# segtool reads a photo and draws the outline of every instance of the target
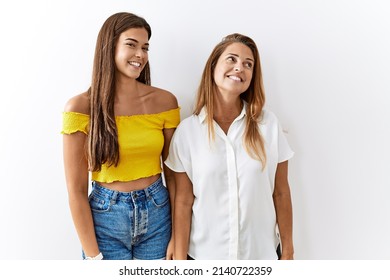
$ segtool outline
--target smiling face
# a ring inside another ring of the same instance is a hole
[[[221,54],[215,67],[214,74],[214,80],[218,88],[221,93],[233,93],[239,95],[247,90],[251,82],[253,72],[254,62],[254,58],[251,49],[247,46],[241,43],[233,43],[226,47],[225,51]]]
[[[148,49],[149,51],[148,34],[145,28],[131,28],[120,34],[115,49],[115,54],[116,74],[118,78],[122,77],[123,78],[137,79],[148,61]]]

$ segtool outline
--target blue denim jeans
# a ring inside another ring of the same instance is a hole
[[[167,246],[171,236],[171,219],[169,198],[169,194],[160,177],[158,180],[145,189],[129,192],[121,192],[108,189],[103,187],[96,182],[92,182],[92,191],[89,197],[89,200],[92,212],[96,236],[99,248],[106,260],[118,260],[141,259],[145,260],[154,259],[165,259]]]

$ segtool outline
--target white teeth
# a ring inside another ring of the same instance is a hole
[[[236,76],[231,75],[231,76],[228,77],[231,79],[237,81],[242,81],[241,78],[240,78]]]
[[[141,63],[130,61],[129,64],[134,66],[139,67],[141,66]]]

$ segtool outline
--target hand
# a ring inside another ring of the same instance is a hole
[[[172,238],[168,244],[166,254],[166,260],[173,260],[174,248],[174,242]]]
[[[288,252],[282,252],[282,254],[280,258],[280,260],[293,260],[294,258],[294,254],[291,252],[292,253]]]

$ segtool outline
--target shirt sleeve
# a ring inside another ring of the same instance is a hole
[[[292,149],[290,147],[284,132],[282,128],[280,123],[278,122],[278,163],[286,161],[293,157],[294,153]]]
[[[62,117],[63,115],[63,125],[61,133],[64,134],[71,134],[79,131],[88,134],[89,118],[89,116],[84,114],[73,112],[63,112]]]
[[[182,130],[180,125],[175,132],[171,140],[168,156],[164,163],[168,167],[172,170],[176,172],[188,172],[188,167],[190,166],[189,161],[190,152],[187,146],[188,142],[184,140],[183,130]]]

